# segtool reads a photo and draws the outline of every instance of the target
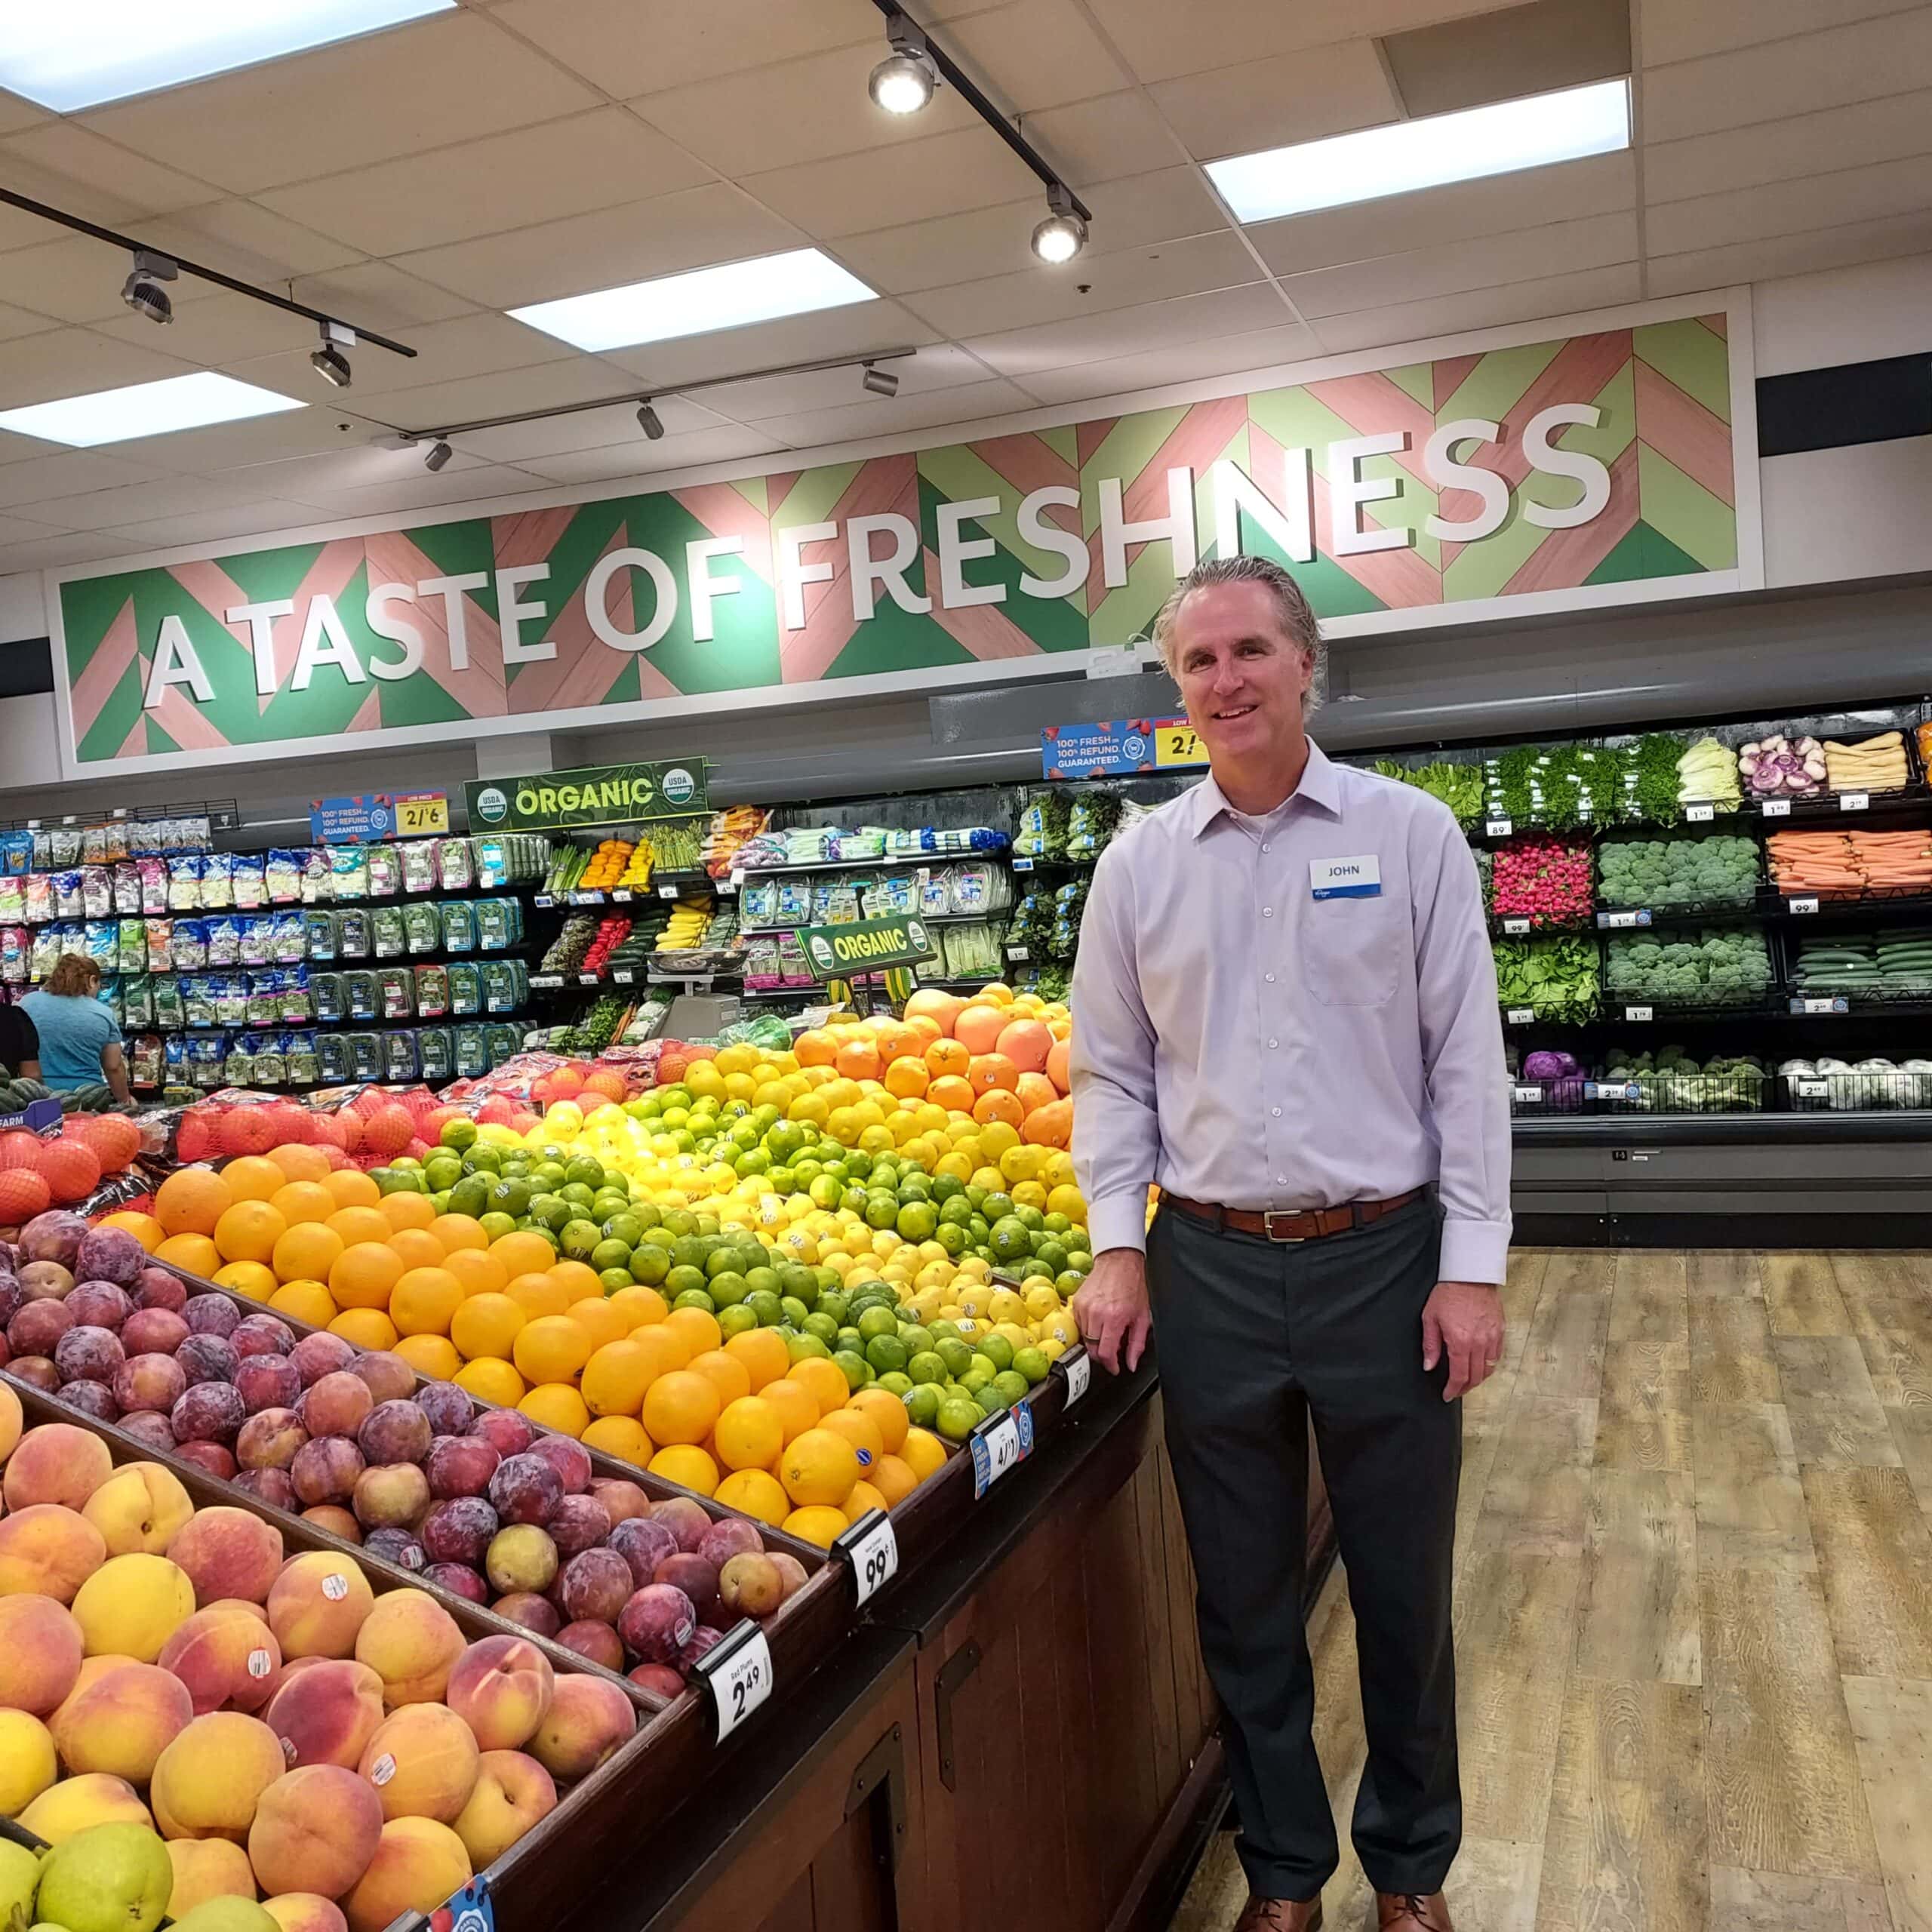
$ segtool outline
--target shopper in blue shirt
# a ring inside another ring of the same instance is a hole
[[[45,984],[20,1003],[38,1032],[42,1079],[56,1091],[69,1091],[106,1082],[118,1102],[128,1103],[132,1097],[118,1026],[98,998],[102,976],[98,965],[87,955],[70,953],[61,955]]]

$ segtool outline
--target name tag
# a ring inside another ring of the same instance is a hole
[[[1337,898],[1363,898],[1380,896],[1380,888],[1378,856],[1371,854],[1310,860],[1311,894],[1316,901]]]

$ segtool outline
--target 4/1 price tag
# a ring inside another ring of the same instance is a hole
[[[398,795],[395,800],[397,832],[402,837],[447,835],[450,825],[448,802],[446,795],[438,793]]]
[[[774,1672],[768,1644],[762,1628],[748,1618],[728,1634],[697,1663],[697,1669],[711,1693],[715,1722],[715,1737],[721,1743],[770,1698],[774,1685]]]
[[[1684,814],[1687,823],[1708,823],[1714,820],[1715,809],[1714,804],[1709,802],[1689,804],[1686,807]]]
[[[675,900],[679,896],[680,888],[676,884],[660,884],[657,889],[658,897],[663,900]]]
[[[887,1515],[874,1509],[834,1540],[833,1550],[847,1558],[853,1571],[857,1604],[863,1605],[894,1579],[900,1564],[895,1531]]]
[[[1511,1008],[1506,1010],[1506,1020],[1510,1025],[1525,1025],[1533,1023],[1536,1016],[1533,1008]]]
[[[601,889],[574,890],[569,894],[569,902],[573,906],[599,906],[604,903],[604,896]]]
[[[1787,901],[1787,910],[1792,915],[1817,914],[1819,910],[1819,900],[1814,895],[1789,898]]]
[[[1007,958],[1017,961],[1026,961],[1029,958],[1029,949],[1023,945],[1008,945],[1005,949]]]
[[[1030,1453],[1032,1439],[1032,1419],[1029,1407],[1023,1402],[982,1424],[969,1440],[974,1467],[975,1497],[977,1500]]]
[[[1624,1019],[1629,1023],[1642,1023],[1652,1021],[1654,1017],[1652,1006],[1647,1005],[1626,1005],[1624,1008]]]

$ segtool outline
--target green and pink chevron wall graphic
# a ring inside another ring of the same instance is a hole
[[[1229,548],[1269,552],[1294,568],[1318,614],[1356,629],[1398,629],[1406,614],[1478,616],[1532,593],[1601,603],[1608,587],[1708,577],[1737,569],[1740,537],[1726,317],[1715,312],[1652,322],[886,456],[128,570],[61,574],[57,598],[75,771],[128,759],[203,763],[211,754],[272,756],[294,743],[465,738],[481,730],[620,721],[663,707],[834,693],[844,681],[937,688],[992,660],[1032,660],[1143,637],[1189,561]]]

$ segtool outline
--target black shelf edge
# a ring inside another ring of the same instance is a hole
[[[1562,1145],[1623,1146],[1638,1143],[1664,1146],[1730,1145],[1774,1143],[1914,1143],[1932,1140],[1932,1111],[1900,1109],[1842,1112],[1798,1111],[1681,1115],[1663,1114],[1583,1115],[1512,1121],[1512,1139],[1522,1147]]]

